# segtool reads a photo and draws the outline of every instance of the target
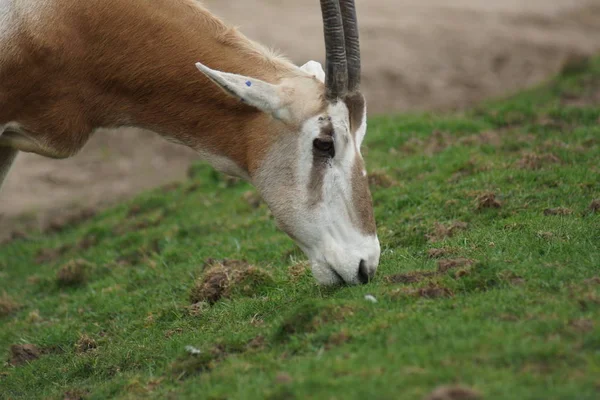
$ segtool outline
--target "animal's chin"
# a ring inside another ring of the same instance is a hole
[[[344,281],[342,277],[328,266],[320,263],[315,263],[311,263],[311,267],[313,275],[317,281],[321,286],[334,286],[344,284]]]

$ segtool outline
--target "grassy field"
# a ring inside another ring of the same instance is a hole
[[[456,115],[405,115],[371,118],[364,152],[369,170],[383,255],[376,279],[365,287],[318,288],[295,244],[276,228],[265,205],[258,201],[249,185],[224,178],[202,164],[193,167],[189,181],[151,191],[131,201],[74,223],[57,223],[53,232],[31,235],[0,246],[0,399],[158,398],[187,399],[469,399],[598,399],[600,390],[600,60],[595,60],[583,70],[570,71],[545,86]],[[377,302],[364,299],[370,293]]]

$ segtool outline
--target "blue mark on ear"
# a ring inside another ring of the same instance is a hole
[[[252,84],[252,82],[248,80],[248,81],[245,82],[248,87],[250,87]]]

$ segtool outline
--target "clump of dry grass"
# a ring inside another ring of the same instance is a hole
[[[195,283],[190,293],[190,299],[191,303],[207,302],[213,304],[223,297],[229,297],[234,294],[241,294],[247,296],[251,296],[257,293],[263,288],[267,286],[272,286],[274,282],[270,274],[264,269],[250,265],[246,261],[228,260],[224,260],[220,262],[209,260],[206,272]]]
[[[557,164],[561,163],[561,160],[556,156],[552,154],[545,154],[529,153],[525,153],[522,157],[517,163],[520,168],[534,170],[540,169],[548,165]]]
[[[97,349],[97,344],[95,340],[86,334],[82,334],[78,340],[75,345],[75,349],[77,353],[82,354]]]
[[[14,300],[13,298],[3,291],[0,297],[0,317],[8,316],[12,314],[21,308],[21,305]]]
[[[496,198],[496,194],[492,192],[485,192],[481,194],[476,198],[476,205],[478,210],[489,208],[501,208],[502,206],[501,202]]]
[[[435,221],[433,230],[429,234],[425,235],[430,242],[436,242],[454,236],[458,231],[467,229],[468,225],[467,223],[460,221],[455,221],[451,223],[446,225],[436,222]]]
[[[57,275],[57,282],[59,285],[64,287],[69,286],[79,286],[85,284],[87,280],[87,270],[94,265],[87,261],[80,259],[76,259],[70,261],[64,265],[58,270]]]
[[[543,213],[547,216],[554,215],[560,215],[564,216],[566,215],[570,215],[574,212],[570,209],[565,207],[557,207],[555,208],[548,208],[544,209]]]
[[[36,346],[32,344],[25,344],[21,345],[12,345],[10,349],[10,353],[9,364],[15,366],[21,365],[39,358],[41,354],[41,350]]]

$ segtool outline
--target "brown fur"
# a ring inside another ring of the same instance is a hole
[[[71,156],[80,150],[96,128],[133,125],[149,129],[196,149],[202,149],[231,159],[242,169],[251,173],[258,165],[274,135],[286,128],[280,122],[227,96],[194,67],[197,60],[215,69],[247,75],[273,83],[299,74],[293,65],[271,54],[219,20],[192,0],[156,0],[150,3],[144,0],[54,0],[54,11],[47,10],[33,22],[24,17],[18,27],[17,40],[11,41],[8,49],[0,48],[9,58],[0,60],[0,125],[13,121],[18,122],[43,155],[59,158]]]
[[[376,223],[374,218],[372,197],[369,188],[367,176],[363,176],[363,171],[365,168],[364,162],[361,158],[357,156],[353,167],[352,176],[352,192],[353,196],[352,201],[356,210],[357,215],[353,223],[365,234],[376,234]]]

